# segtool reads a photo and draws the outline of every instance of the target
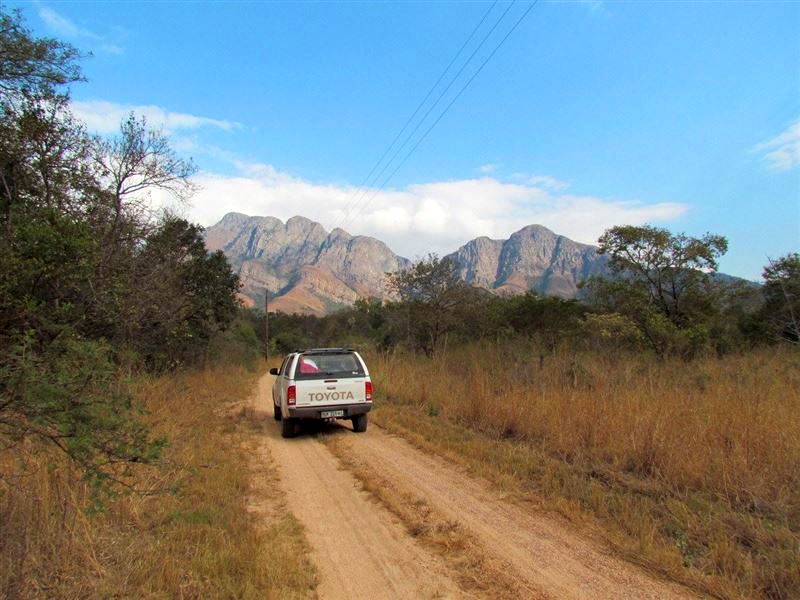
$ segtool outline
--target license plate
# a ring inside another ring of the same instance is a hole
[[[330,411],[322,411],[321,414],[321,418],[331,418],[340,417],[344,415],[344,410],[334,410]]]

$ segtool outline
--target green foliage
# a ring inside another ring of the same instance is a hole
[[[800,345],[800,253],[791,253],[776,260],[771,260],[768,265],[764,268],[763,275],[765,281],[763,292],[765,302],[761,314],[765,328],[773,338]]]
[[[387,314],[390,336],[394,339],[405,338],[408,345],[430,356],[437,350],[449,334],[461,331],[463,323],[468,323],[475,310],[485,299],[480,291],[467,285],[459,276],[452,260],[431,254],[425,259],[419,261],[406,270],[389,274],[388,286],[398,297],[402,306],[397,305],[390,308]]]
[[[205,362],[216,352],[234,354],[251,363],[256,334],[243,322],[227,332],[237,315],[239,282],[222,253],[207,254],[200,227],[169,215],[154,215],[148,204],[148,191],[158,188],[182,199],[193,189],[187,178],[194,168],[172,151],[164,136],[133,116],[122,123],[119,137],[105,141],[89,136],[70,114],[66,84],[80,79],[76,50],[55,40],[33,38],[17,13],[5,14],[0,6],[0,286],[0,448],[16,448],[32,437],[62,449],[98,482],[125,476],[121,463],[148,462],[157,458],[162,442],[151,437],[127,391],[122,373],[142,367],[156,371]]]
[[[132,417],[137,411],[113,361],[110,347],[104,342],[84,339],[66,330],[43,350],[36,340],[36,332],[28,330],[17,337],[3,354],[0,366],[0,389],[2,400],[0,407],[0,439],[12,445],[32,436],[52,443],[74,459],[94,481],[100,483],[119,474],[115,466],[120,463],[151,462],[159,456],[164,440],[151,439],[148,430],[141,421]]]
[[[620,226],[609,229],[601,236],[599,253],[609,255],[609,266],[616,275],[616,279],[591,278],[585,286],[591,303],[598,309],[623,315],[636,324],[648,346],[659,355],[674,353],[691,358],[702,352],[709,342],[709,328],[719,309],[719,299],[709,274],[717,269],[717,259],[728,250],[725,237],[709,234],[696,238],[649,226]]]
[[[624,315],[613,313],[597,313],[587,314],[582,324],[582,329],[588,341],[598,348],[609,345],[626,349],[638,349],[643,343],[643,337],[642,333],[634,321]]]
[[[717,270],[717,259],[727,251],[727,240],[721,236],[707,234],[701,238],[690,237],[683,234],[671,234],[668,230],[647,226],[618,226],[607,230],[599,239],[599,253],[609,255],[609,266],[630,286],[636,286],[638,294],[646,296],[648,304],[653,305],[674,324],[679,327],[692,323],[707,307],[709,273]]]
[[[184,220],[168,216],[154,232],[145,238],[143,249],[134,253],[132,262],[133,278],[129,283],[124,296],[119,296],[119,305],[130,318],[116,336],[122,345],[135,350],[150,369],[159,370],[191,364],[201,358],[212,337],[227,326],[236,316],[238,304],[236,298],[239,282],[221,252],[207,253],[199,226],[190,224]]]
[[[538,296],[535,292],[530,291],[525,294],[506,298],[492,298],[490,309],[491,331],[500,331],[505,327],[516,333],[539,339],[548,348],[553,349],[559,341],[575,337],[579,332],[580,319],[586,311],[586,307],[581,304],[577,300]]]
[[[80,56],[74,47],[50,38],[34,38],[23,22],[22,15],[18,9],[10,13],[0,12],[0,93],[7,96],[23,93],[47,94],[55,88],[81,79],[81,71],[75,60]]]
[[[709,343],[720,356],[730,352],[743,351],[764,340],[764,336],[758,332],[762,326],[756,323],[763,302],[762,287],[747,281],[718,277],[712,281],[711,295],[714,312],[706,324],[709,338]]]
[[[235,364],[242,365],[251,371],[255,371],[258,367],[263,354],[263,344],[256,332],[254,320],[251,316],[253,312],[240,309],[240,313],[226,329],[217,333],[211,338],[208,349],[210,361],[214,363]]]

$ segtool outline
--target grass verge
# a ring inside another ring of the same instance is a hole
[[[157,467],[137,467],[128,474],[130,483],[148,493],[127,493],[104,499],[101,505],[94,503],[92,492],[66,460],[49,449],[32,447],[4,453],[0,467],[4,476],[0,488],[0,596],[12,598],[302,598],[314,596],[315,570],[308,562],[302,527],[282,509],[283,501],[267,456],[257,453],[257,437],[261,426],[240,405],[252,391],[256,375],[235,367],[222,367],[211,370],[135,381],[135,392],[147,409],[154,431],[170,440],[163,462]],[[24,470],[19,469],[21,455],[27,456]]]
[[[800,379],[796,352],[769,352],[689,363],[658,363],[646,357],[548,356],[543,366],[531,349],[487,345],[457,349],[433,360],[401,355],[374,357],[371,363],[379,394],[372,420],[424,449],[446,455],[526,501],[534,501],[600,533],[621,555],[654,571],[720,598],[800,598],[800,415]]]

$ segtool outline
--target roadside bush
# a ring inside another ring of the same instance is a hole
[[[596,349],[618,348],[633,349],[639,348],[643,343],[643,335],[635,323],[627,317],[618,313],[589,313],[581,323],[581,327],[591,348]]]
[[[212,337],[208,350],[208,354],[211,363],[235,365],[241,365],[254,372],[261,363],[263,355],[263,345],[256,334],[252,321],[240,316],[225,330]]]

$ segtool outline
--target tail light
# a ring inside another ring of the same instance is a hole
[[[287,389],[287,404],[292,406],[296,405],[296,385],[290,385]]]
[[[366,383],[365,381],[365,400],[368,402],[372,402],[373,398],[373,387],[371,382],[367,381]]]

